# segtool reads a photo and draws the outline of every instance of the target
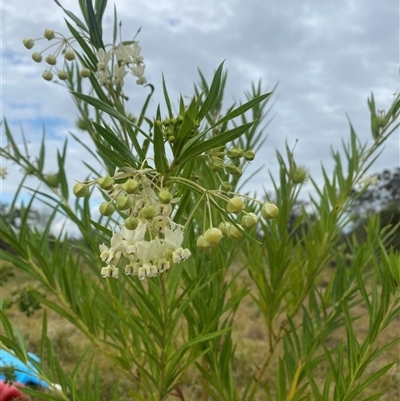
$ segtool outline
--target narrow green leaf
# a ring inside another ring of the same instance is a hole
[[[161,131],[160,126],[155,121],[154,126],[154,159],[156,170],[162,173],[165,173],[169,171],[169,166],[168,161],[166,155],[164,138]]]

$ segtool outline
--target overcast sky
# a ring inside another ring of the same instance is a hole
[[[243,92],[249,90],[251,83],[261,79],[266,89],[271,89],[279,80],[279,85],[274,95],[273,120],[267,129],[268,139],[248,172],[265,164],[265,168],[246,188],[252,190],[271,187],[267,173],[268,167],[274,174],[278,170],[274,150],[284,151],[285,140],[292,146],[299,139],[295,153],[297,162],[308,167],[315,178],[320,181],[320,162],[332,169],[329,147],[340,148],[342,139],[348,139],[349,130],[346,112],[362,142],[373,142],[369,127],[368,95],[374,92],[378,109],[387,109],[399,87],[399,8],[397,0],[374,1],[370,0],[303,1],[229,0],[115,0],[118,15],[123,24],[123,40],[129,39],[142,27],[139,39],[146,65],[146,78],[157,88],[152,107],[162,101],[161,74],[164,73],[172,99],[177,99],[180,93],[186,96],[192,96],[193,83],[198,77],[197,68],[201,69],[208,80],[223,59],[228,72],[227,105],[234,99],[244,99]],[[44,81],[41,76],[46,65],[34,63],[31,59],[31,52],[43,49],[44,42],[40,42],[30,51],[22,46],[23,37],[41,37],[45,27],[67,34],[62,11],[52,0],[14,0],[2,2],[2,115],[8,119],[16,138],[20,138],[20,126],[24,127],[34,157],[44,124],[48,135],[47,172],[55,171],[55,150],[74,127],[76,113],[70,96],[62,86]],[[372,172],[399,166],[399,133],[391,138]],[[88,157],[70,139],[68,176],[72,182],[83,178],[80,160]],[[134,84],[135,79],[126,77],[126,91],[130,98],[129,107],[136,113],[148,90]],[[3,160],[10,173],[2,183],[3,201],[14,191],[18,169]],[[105,42],[111,42],[113,3],[109,2],[105,18]],[[78,14],[77,0],[60,0],[65,7]]]

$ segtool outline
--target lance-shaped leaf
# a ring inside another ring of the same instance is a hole
[[[166,155],[164,138],[160,128],[156,121],[154,127],[154,160],[157,171],[164,173],[169,170],[169,166],[168,161]]]
[[[215,103],[218,98],[220,92],[222,76],[222,71],[224,62],[222,62],[218,68],[214,76],[210,89],[206,98],[201,108],[196,117],[201,121],[207,114],[211,109]]]
[[[93,0],[86,0],[87,13],[88,17],[88,23],[90,38],[92,43],[95,47],[97,50],[101,48],[104,48],[104,45],[102,39],[101,18],[101,14],[100,16],[100,20],[97,19],[93,8],[92,1]]]
[[[62,8],[66,15],[72,19],[76,24],[79,28],[83,29],[85,32],[89,33],[89,32],[85,24],[74,14],[68,10],[63,7],[58,0],[54,0],[54,1],[58,6]]]
[[[244,124],[231,130],[227,131],[208,140],[198,144],[190,148],[187,146],[185,146],[186,150],[176,162],[176,164],[181,164],[209,150],[218,148],[223,146],[227,143],[232,141],[236,139],[249,129],[253,125],[252,121],[251,123]]]
[[[114,150],[118,152],[120,157],[122,161],[129,165],[135,166],[137,164],[137,160],[129,149],[112,131],[105,128],[93,121],[93,125],[96,130],[103,138],[108,144],[114,148]]]

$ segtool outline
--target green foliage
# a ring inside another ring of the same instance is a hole
[[[279,176],[269,176],[274,188],[273,200],[280,208],[279,216],[247,231],[226,210],[227,199],[240,191],[241,173],[248,161],[243,157],[232,157],[229,169],[223,159],[231,149],[257,151],[265,140],[264,125],[272,92],[264,93],[261,84],[253,85],[244,102],[224,108],[223,95],[227,77],[221,63],[209,84],[200,71],[200,83],[195,85],[193,98],[186,105],[182,96],[174,109],[164,79],[162,87],[167,115],[164,119],[159,108],[153,118],[147,117],[147,106],[155,88],[149,85],[150,93],[138,117],[127,113],[121,87],[101,85],[97,75],[97,50],[104,47],[101,23],[107,1],[80,0],[81,18],[63,9],[78,30],[67,22],[67,27],[80,46],[79,63],[92,71],[90,94],[84,93],[78,65],[70,67],[67,85],[73,95],[79,115],[79,124],[93,141],[90,147],[76,134],[70,135],[99,162],[106,174],[122,185],[132,172],[146,176],[155,185],[174,184],[177,201],[172,214],[175,223],[185,225],[184,246],[190,246],[191,258],[146,281],[125,275],[117,280],[100,278],[102,259],[99,254],[99,244],[108,243],[122,214],[96,217],[91,214],[92,186],[88,196],[71,200],[66,174],[67,140],[56,156],[58,184],[31,190],[31,201],[21,209],[19,230],[13,228],[14,213],[1,213],[0,236],[10,249],[2,251],[1,258],[15,269],[29,275],[33,283],[21,299],[24,311],[30,313],[40,305],[44,308],[39,354],[42,363],[35,363],[43,380],[60,384],[62,390],[43,393],[36,389],[23,389],[27,393],[42,400],[166,400],[172,397],[188,400],[189,380],[196,381],[193,399],[234,401],[269,400],[351,400],[380,398],[372,386],[387,373],[395,361],[371,370],[382,354],[399,343],[399,338],[379,346],[379,336],[400,314],[400,275],[398,250],[386,247],[398,227],[381,226],[378,219],[367,219],[365,241],[349,235],[346,253],[341,240],[341,231],[348,225],[354,189],[369,169],[387,138],[396,130],[400,104],[398,96],[383,119],[376,115],[373,95],[369,101],[374,142],[370,147],[361,143],[351,125],[348,143],[343,142],[342,150],[331,149],[335,167],[331,174],[322,166],[324,185],[320,188],[310,174],[315,193],[310,198],[311,212],[301,206],[294,221],[292,212],[298,205],[300,189],[308,173],[304,168],[300,180],[293,153],[288,146],[284,155],[277,152]],[[90,344],[70,373],[66,372],[48,334],[48,309],[70,322]],[[29,160],[25,137],[21,151],[5,120],[4,131],[9,144],[0,149],[0,155],[21,166],[25,173],[9,210],[16,210],[25,179],[29,174],[45,185],[49,175],[44,170],[46,147],[44,135],[36,162]],[[240,310],[250,299],[262,321],[265,335],[254,361],[237,361],[242,342],[237,339],[235,324]],[[1,347],[13,351],[22,362],[29,359],[25,337],[2,310]],[[221,220],[232,224],[244,235],[235,241],[225,236],[217,246],[202,250],[193,245],[213,223]],[[80,239],[73,241],[62,230],[55,238],[50,229],[59,213],[79,229]],[[37,200],[49,206],[53,211],[40,231],[29,222]],[[94,185],[104,173],[83,162],[87,169],[87,179],[83,185]],[[259,215],[262,204],[245,194],[246,211]],[[101,372],[97,364],[99,355],[108,358],[113,367],[113,372]],[[115,378],[115,388],[103,394],[102,376],[111,375]],[[365,336],[358,336],[357,325],[361,318],[369,320]],[[225,181],[231,188],[230,192],[219,189]],[[129,389],[120,386],[117,377],[128,383]],[[116,41],[116,14],[113,45]],[[111,193],[104,191],[107,203]],[[341,337],[337,344],[331,339]]]

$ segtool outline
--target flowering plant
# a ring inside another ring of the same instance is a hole
[[[224,114],[223,91],[226,79],[222,63],[216,70],[210,85],[202,74],[189,103],[181,96],[176,109],[172,106],[164,78],[162,88],[165,104],[150,118],[147,111],[154,87],[146,80],[144,60],[138,39],[117,42],[118,20],[115,12],[113,43],[105,45],[102,32],[102,19],[107,1],[80,1],[82,18],[65,9],[71,39],[46,28],[42,37],[58,46],[45,60],[49,68],[42,74],[45,80],[52,81],[59,57],[64,58],[57,75],[72,93],[79,115],[78,125],[93,141],[89,147],[76,135],[71,134],[102,166],[101,172],[86,163],[89,178],[79,177],[71,192],[66,176],[66,146],[57,154],[58,173],[49,174],[44,171],[45,141],[36,163],[20,150],[5,121],[8,145],[0,150],[2,156],[20,165],[28,175],[35,175],[48,188],[33,190],[31,203],[23,211],[21,230],[14,231],[4,215],[0,234],[13,250],[4,252],[1,258],[29,274],[37,284],[36,299],[74,325],[90,345],[69,374],[63,368],[47,332],[47,316],[44,312],[39,351],[42,363],[38,368],[48,383],[60,383],[61,391],[46,395],[30,389],[22,390],[41,399],[98,400],[102,399],[165,400],[175,397],[182,400],[288,400],[317,399],[354,400],[393,366],[389,363],[372,373],[366,369],[384,351],[398,343],[398,339],[374,348],[380,332],[394,321],[400,309],[398,254],[384,246],[394,229],[381,232],[376,220],[368,221],[369,239],[364,245],[351,238],[347,245],[353,261],[349,270],[340,233],[349,221],[346,214],[352,188],[361,182],[375,154],[398,126],[400,100],[398,96],[384,118],[376,116],[373,96],[370,101],[374,145],[362,145],[352,129],[349,144],[344,144],[345,166],[338,151],[333,153],[335,168],[330,178],[324,169],[324,186],[321,191],[306,167],[296,165],[293,152],[288,149],[286,156],[277,153],[280,170],[279,179],[270,178],[275,191],[274,202],[256,199],[238,190],[244,167],[253,160],[264,139],[262,123],[272,92],[262,93],[261,84],[253,86],[244,103],[231,105]],[[22,360],[29,358],[23,337],[2,312],[2,346],[12,350]],[[129,71],[142,89],[151,91],[139,114],[128,113],[128,95],[124,91]],[[303,183],[310,178],[316,193],[312,198],[313,217],[304,208],[291,229],[288,223]],[[237,317],[246,306],[246,300],[251,300],[253,321],[246,320],[252,331],[261,330],[259,345],[246,354],[247,329],[238,332]],[[52,206],[53,213],[40,234],[26,223],[35,198]],[[54,240],[49,231],[58,212],[78,227],[80,241],[67,241],[62,233]],[[354,307],[362,302],[370,323],[367,335],[360,339],[356,334]],[[101,356],[109,359],[109,369],[100,374],[92,366]],[[347,341],[330,346],[326,339],[339,335],[342,328],[346,330]],[[96,213],[92,213],[93,199],[99,192],[103,198]],[[23,43],[28,50],[36,46],[36,40],[25,38]],[[42,62],[42,51],[31,54],[34,62]],[[320,370],[328,371],[325,377],[317,377]],[[22,180],[13,204],[24,186]],[[84,79],[91,83],[87,91]]]

